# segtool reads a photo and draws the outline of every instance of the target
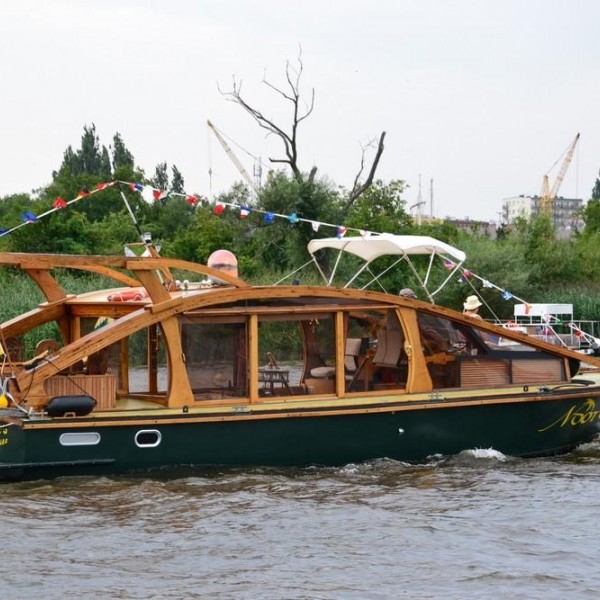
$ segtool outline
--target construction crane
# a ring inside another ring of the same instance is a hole
[[[210,120],[207,120],[207,124],[211,129],[222,146],[228,156],[255,194],[257,197],[261,191],[240,162],[227,143],[219,131]]]
[[[543,177],[542,190],[540,196],[540,211],[550,216],[552,221],[554,217],[554,202],[564,178],[567,170],[572,160],[576,146],[579,140],[580,134],[577,134],[565,153],[563,162],[551,188],[550,189],[549,179],[547,173]]]

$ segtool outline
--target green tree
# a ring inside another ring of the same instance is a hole
[[[155,170],[155,174],[151,180],[151,184],[156,188],[160,190],[166,190],[169,188],[169,184],[168,167],[166,161],[156,165]]]
[[[113,143],[112,147],[113,157],[113,165],[115,171],[124,167],[134,170],[134,158],[131,152],[127,148],[120,134],[116,133],[113,137]]]
[[[401,180],[394,180],[387,183],[377,179],[352,205],[344,220],[344,225],[359,229],[381,233],[385,232],[392,233],[406,232],[412,226],[412,219],[405,210],[406,202],[402,196],[406,188],[405,182]]]
[[[183,176],[177,167],[174,164],[172,167],[171,191],[182,194],[185,193],[185,185]]]

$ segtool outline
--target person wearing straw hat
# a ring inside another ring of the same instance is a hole
[[[482,304],[476,295],[472,295],[467,297],[466,301],[463,304],[464,309],[463,314],[476,318],[480,319],[482,318],[478,313],[479,308]]]

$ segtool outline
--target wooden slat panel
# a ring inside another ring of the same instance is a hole
[[[566,380],[563,373],[563,363],[561,359],[518,359],[512,361],[512,373],[513,383],[520,383],[524,384],[529,383],[555,383]]]
[[[474,358],[469,358],[460,361],[461,369],[460,368],[461,377],[461,387],[468,388],[505,385],[510,383],[508,361],[502,360],[485,360]]]
[[[103,375],[85,375],[63,376],[55,376],[48,378],[44,384],[44,391],[51,397],[59,396],[82,395],[84,394],[93,397],[97,402],[96,410],[109,409],[114,408],[116,403],[116,380],[115,375],[105,374]]]

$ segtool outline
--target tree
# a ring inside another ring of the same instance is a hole
[[[113,154],[113,166],[115,171],[123,167],[127,167],[133,171],[134,165],[134,158],[132,154],[125,145],[119,133],[116,133],[113,138],[113,144],[112,148]]]
[[[259,126],[280,139],[283,145],[285,158],[269,158],[271,163],[288,164],[296,180],[301,181],[306,178],[299,164],[298,131],[300,124],[309,117],[314,108],[315,92],[313,87],[308,103],[303,99],[300,89],[301,78],[303,73],[303,64],[300,50],[296,67],[292,66],[289,61],[286,62],[285,75],[285,85],[280,87],[263,78],[262,83],[291,104],[291,124],[288,128],[275,122],[272,118],[266,115],[259,109],[250,104],[242,94],[242,83],[234,79],[231,92],[223,92],[219,90],[226,99],[239,105],[252,116]],[[365,167],[365,148],[363,150],[359,172],[355,178],[353,186],[348,195],[346,203],[346,211],[372,184],[379,161],[384,148],[385,131],[379,139],[375,156],[365,180],[361,182],[361,177]],[[307,178],[309,184],[314,181],[317,171],[317,166],[312,166]]]
[[[380,180],[376,180],[372,184],[353,205],[349,206],[346,199],[342,215],[344,219],[344,224],[351,227],[380,233],[384,232],[393,233],[407,232],[412,224],[412,219],[405,209],[406,201],[401,197],[406,187],[404,180],[394,180],[386,184]]]
[[[53,172],[53,180],[61,175],[76,176],[84,174],[93,175],[105,180],[110,179],[112,172],[109,153],[105,146],[100,147],[100,143],[94,123],[89,127],[84,125],[84,132],[81,139],[81,148],[75,152],[70,145],[63,155],[63,161],[58,172]]]
[[[168,190],[169,184],[168,167],[166,161],[156,165],[154,177],[151,180],[151,184],[156,188],[162,190]]]
[[[183,176],[177,167],[173,164],[172,168],[171,191],[182,194],[185,193],[185,185]]]

